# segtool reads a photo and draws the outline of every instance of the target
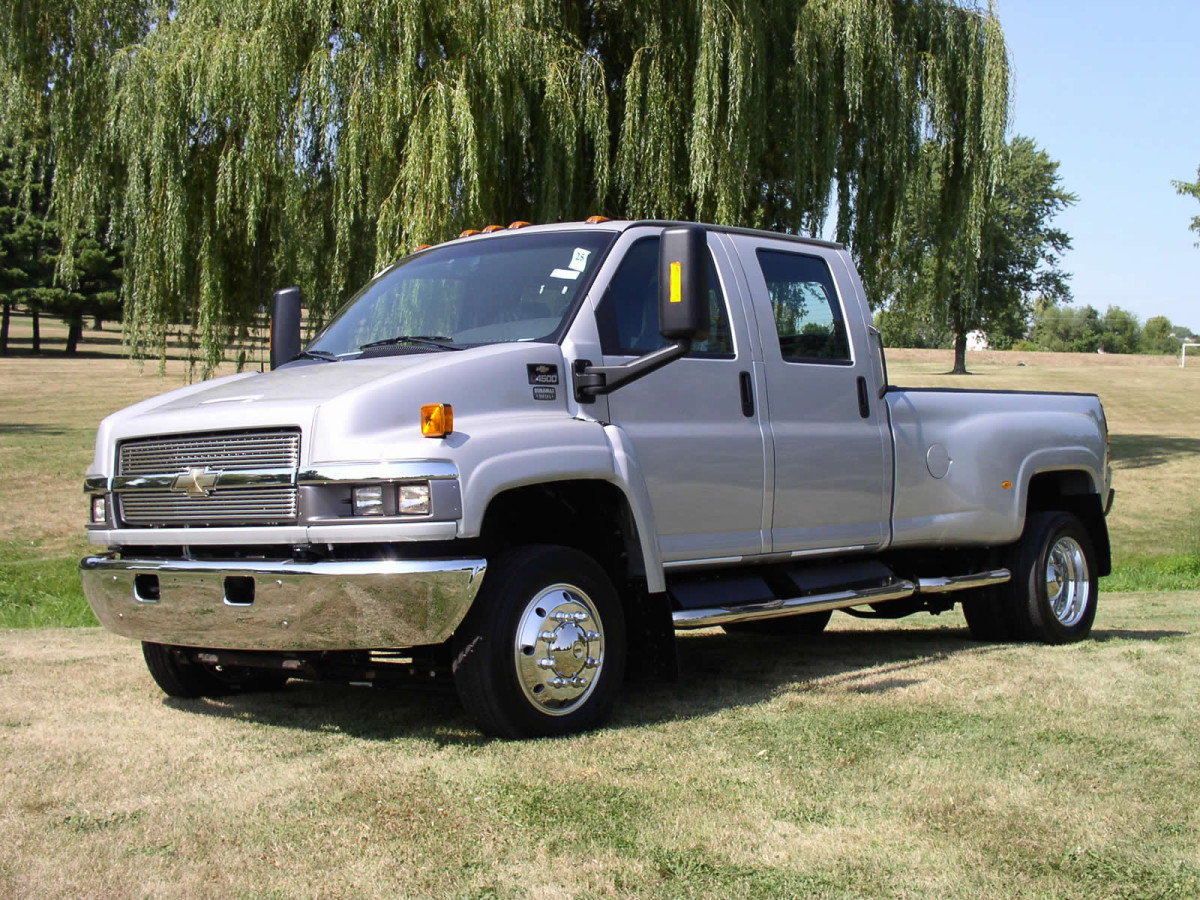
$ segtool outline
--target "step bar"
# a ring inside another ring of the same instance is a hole
[[[854,590],[848,589],[788,599],[778,599],[765,602],[726,607],[678,610],[673,612],[673,621],[675,629],[693,629],[745,622],[758,621],[902,599],[918,594],[938,594],[1004,583],[1012,579],[1009,569],[997,569],[991,571],[966,575],[909,580],[897,579],[887,584]]]

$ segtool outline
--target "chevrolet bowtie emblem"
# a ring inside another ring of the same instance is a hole
[[[221,472],[210,470],[206,468],[193,468],[176,476],[172,484],[172,491],[185,492],[192,496],[208,496],[215,488],[221,476]]]

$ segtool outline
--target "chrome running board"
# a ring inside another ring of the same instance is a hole
[[[672,613],[675,629],[692,629],[744,622],[757,621],[901,599],[920,593],[937,594],[1002,583],[1011,580],[1011,573],[1005,568],[992,571],[961,576],[920,579],[913,581],[898,579],[889,584],[854,590],[849,589],[816,594],[789,599],[781,599],[735,606],[677,610]]]
[[[930,594],[943,593],[1004,583],[1011,580],[1011,572],[1007,569],[999,569],[991,571],[960,576],[917,579],[917,593]]]

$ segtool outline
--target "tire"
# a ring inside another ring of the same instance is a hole
[[[1009,618],[1003,611],[1001,593],[996,587],[984,587],[969,592],[972,596],[961,601],[962,610],[972,638],[978,641],[1003,642],[1011,640],[1013,636]]]
[[[1098,579],[1095,552],[1088,532],[1077,517],[1066,511],[1032,513],[1028,518],[1024,534],[1016,549],[1010,595],[1008,599],[1014,638],[1051,644],[1061,644],[1081,641],[1089,635],[1095,618],[1098,598]]]
[[[232,694],[276,690],[283,687],[288,677],[275,672],[233,667],[219,667],[192,661],[179,648],[151,642],[142,642],[143,654],[148,670],[157,684],[168,696],[184,699],[227,696]]]
[[[770,636],[797,636],[816,635],[823,632],[831,619],[832,610],[799,614],[778,618],[729,624],[722,627],[728,633],[741,633]]]
[[[622,605],[606,573],[590,556],[573,549],[555,546],[526,546],[509,551],[490,564],[478,597],[453,639],[455,684],[464,709],[486,734],[507,738],[566,735],[596,728],[608,718],[624,676],[626,650],[626,633]]]
[[[973,637],[980,640],[1015,640],[1062,644],[1084,640],[1090,633],[1096,613],[1098,598],[1097,563],[1091,539],[1081,521],[1071,513],[1060,511],[1033,512],[1028,516],[1022,537],[1009,551],[1006,562],[1012,573],[1012,581],[987,590],[978,597],[963,601],[963,610]]]

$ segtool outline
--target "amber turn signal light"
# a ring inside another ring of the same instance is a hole
[[[453,409],[451,405],[439,403],[421,406],[421,431],[424,436],[432,438],[440,438],[453,433]]]

